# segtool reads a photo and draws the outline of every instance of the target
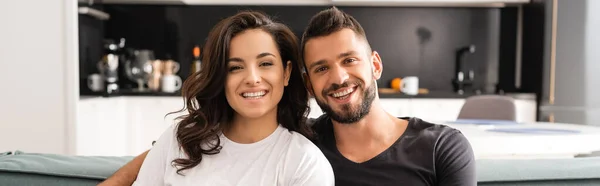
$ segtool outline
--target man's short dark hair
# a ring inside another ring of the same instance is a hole
[[[367,45],[369,53],[371,49],[368,43],[366,35],[364,30],[356,19],[350,15],[334,7],[327,9],[322,11],[313,16],[310,21],[302,36],[301,47],[301,58],[303,59],[304,54],[305,50],[305,45],[307,41],[313,38],[317,37],[326,36],[346,28],[350,29],[355,32],[358,37],[364,40]]]

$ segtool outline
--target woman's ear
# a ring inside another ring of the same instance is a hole
[[[292,68],[292,64],[291,61],[287,61],[287,64],[285,69],[284,70],[284,86],[287,86],[289,84],[289,80],[291,75]]]

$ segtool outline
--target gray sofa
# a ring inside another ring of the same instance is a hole
[[[16,152],[0,153],[0,185],[41,186],[74,186],[97,185],[134,157],[107,157],[85,156],[66,156],[51,154],[43,154]],[[478,185],[489,186],[506,185],[527,186],[548,185],[600,185],[600,157],[580,157],[582,158],[561,159],[517,160],[477,160],[477,173]]]
[[[0,154],[0,186],[63,186],[77,186],[96,185],[105,179],[122,166],[134,157],[112,157],[90,156],[67,156],[50,154],[25,153],[17,151]]]

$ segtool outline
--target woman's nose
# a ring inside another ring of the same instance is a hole
[[[251,85],[255,85],[260,84],[261,80],[261,75],[259,70],[258,69],[252,68],[253,69],[249,69],[249,72],[247,77],[246,78],[246,84]]]

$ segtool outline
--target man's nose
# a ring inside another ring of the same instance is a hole
[[[337,84],[340,85],[347,81],[349,78],[349,76],[347,70],[341,67],[336,67],[332,68],[329,74],[329,82],[333,84]]]

